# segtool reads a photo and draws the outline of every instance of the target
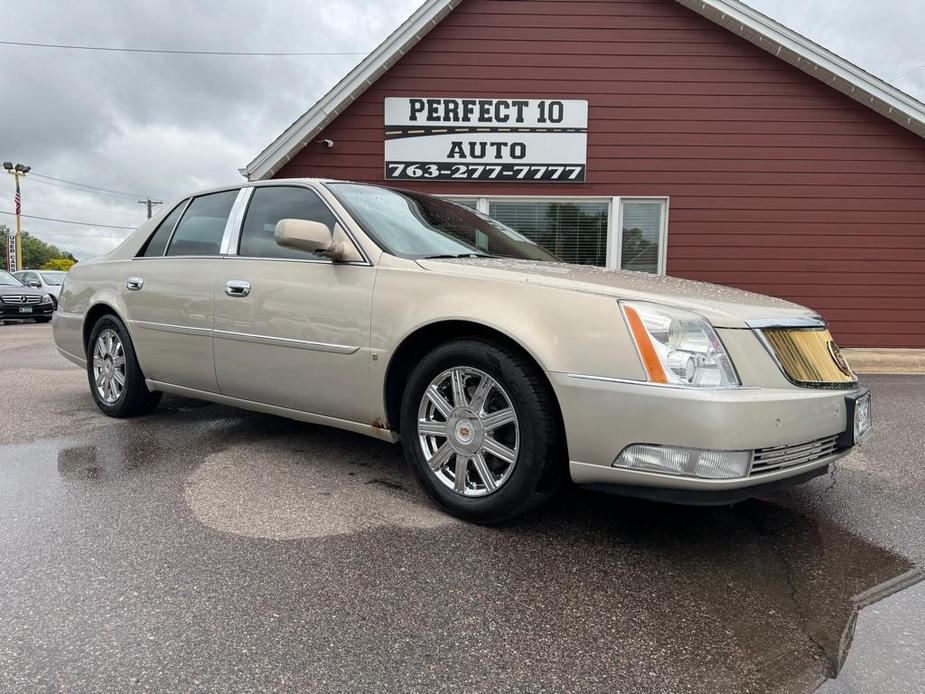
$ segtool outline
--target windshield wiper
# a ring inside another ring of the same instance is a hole
[[[463,253],[459,254],[444,254],[425,256],[421,259],[448,259],[471,258],[497,258],[498,256],[488,254],[476,253]]]

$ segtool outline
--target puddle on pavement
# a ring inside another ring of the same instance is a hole
[[[312,538],[348,534],[383,526],[397,526],[413,528],[435,528],[457,522],[425,502],[419,494],[410,492],[406,486],[415,483],[399,469],[380,470],[337,461],[337,450],[331,453],[332,460],[307,465],[304,455],[298,451],[260,442],[235,446],[209,457],[190,475],[185,488],[186,502],[199,521],[216,530],[249,537],[285,540]]]
[[[816,691],[822,694],[849,694],[869,692],[925,692],[925,666],[923,662],[923,648],[925,644],[925,583],[921,570],[914,570],[856,598],[856,622],[846,630],[842,654],[844,658],[836,678],[826,682]]]
[[[78,439],[60,439],[0,447],[0,523],[31,514],[30,523],[71,512],[92,495],[123,495],[129,487],[142,503],[173,504],[178,510],[178,522],[194,522],[241,539],[302,541],[391,528],[407,541],[407,532],[452,533],[479,551],[478,533],[492,532],[493,542],[511,542],[534,553],[538,565],[567,560],[590,581],[620,584],[621,589],[650,593],[672,619],[720,623],[721,636],[742,653],[757,682],[768,691],[811,691],[822,682],[823,692],[871,691],[869,682],[907,685],[923,666],[925,587],[921,573],[906,559],[855,536],[818,515],[804,515],[769,501],[755,500],[731,508],[701,509],[673,507],[578,491],[568,492],[550,507],[514,525],[489,531],[454,521],[430,506],[402,465],[398,448],[358,436],[260,415],[173,399],[166,402],[161,414],[131,424],[87,432]],[[651,571],[652,583],[610,559],[617,547]],[[692,652],[713,644],[691,644]],[[671,638],[669,621],[663,638]],[[556,560],[564,546],[571,550]]]

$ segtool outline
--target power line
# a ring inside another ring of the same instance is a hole
[[[131,211],[125,210],[109,210],[98,208],[91,208],[82,206],[61,204],[62,203],[52,203],[43,201],[35,200],[30,197],[28,201],[29,206],[36,205],[49,206],[58,208],[75,210],[93,212],[104,214],[127,216],[134,216],[135,209]]]
[[[79,50],[155,54],[234,56],[254,56],[275,57],[298,56],[345,56],[366,55],[367,52],[333,52],[311,51],[288,52],[252,51],[227,51],[137,48],[64,44],[56,44],[10,41],[0,41],[0,45],[4,45],[37,48],[49,48]]]
[[[891,81],[894,82],[898,81],[925,67],[925,63],[917,66],[907,71],[892,79]]]
[[[69,184],[61,183],[51,180],[46,180],[35,178],[30,181],[31,184],[37,184],[51,186],[57,189],[77,193],[88,194],[106,197],[112,197],[122,201],[128,200],[132,197],[121,194],[105,192],[93,189],[89,189]]]
[[[132,226],[123,226],[104,224],[99,224],[88,222],[74,220],[70,220],[22,214],[21,217],[39,220],[63,223],[82,225],[87,227],[100,228],[105,228],[129,230],[133,230],[137,228]],[[4,210],[0,210],[0,214],[15,216],[14,212]]]
[[[73,181],[32,172],[29,176],[49,181],[55,181],[55,182],[88,190],[94,192],[106,193],[112,195],[129,198],[138,198],[141,194],[136,194],[124,192]]]

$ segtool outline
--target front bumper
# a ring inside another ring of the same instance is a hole
[[[742,388],[723,390],[700,390],[660,386],[637,382],[589,378],[555,372],[548,374],[562,409],[570,457],[570,474],[576,484],[688,503],[730,503],[782,484],[797,484],[824,471],[850,448],[838,448],[810,461],[732,479],[707,479],[614,467],[614,460],[628,445],[643,444],[712,450],[757,450],[805,444],[840,435],[846,430],[846,397],[859,393],[857,389]]]
[[[53,304],[34,304],[27,307],[33,310],[29,313],[22,313],[19,311],[20,305],[8,305],[0,303],[0,319],[22,319],[26,320],[37,317],[51,317],[55,308]]]

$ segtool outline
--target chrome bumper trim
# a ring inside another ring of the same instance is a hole
[[[703,479],[634,470],[570,461],[569,468],[572,481],[578,485],[609,485],[647,487],[684,490],[717,491],[736,489],[743,489],[793,477],[798,477],[804,473],[829,465],[847,454],[852,449],[845,449],[806,464],[798,465],[760,475],[723,480]]]

